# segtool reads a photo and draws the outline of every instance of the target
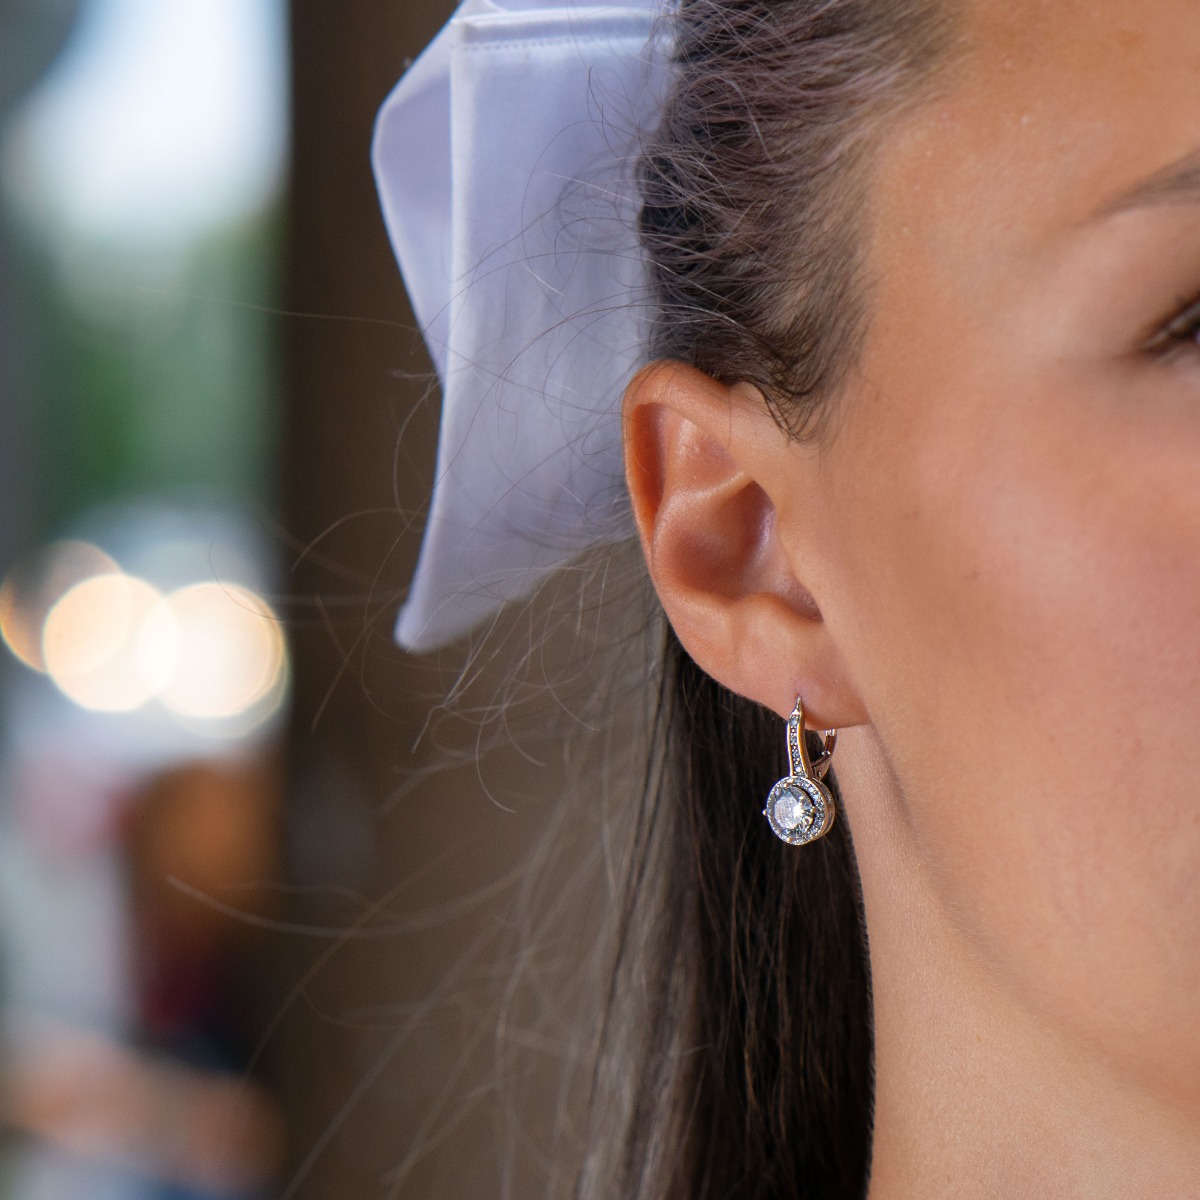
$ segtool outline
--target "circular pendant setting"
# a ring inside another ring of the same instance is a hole
[[[793,846],[805,845],[822,837],[832,826],[836,809],[830,792],[820,782],[805,776],[793,775],[780,780],[770,792],[764,811],[773,832],[782,840]]]

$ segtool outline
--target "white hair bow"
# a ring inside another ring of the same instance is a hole
[[[619,400],[625,385],[646,354],[645,266],[636,241],[637,198],[633,170],[639,136],[652,125],[662,100],[670,55],[654,33],[661,0],[585,5],[528,0],[467,0],[386,100],[377,122],[372,158],[388,231],[443,387],[443,407],[435,487],[418,566],[397,626],[397,639],[410,650],[430,650],[471,630],[590,544],[627,536],[630,526],[620,453]]]

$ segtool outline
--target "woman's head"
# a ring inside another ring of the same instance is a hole
[[[647,231],[664,298],[662,347],[685,361],[648,368],[626,397],[627,460],[634,505],[654,582],[679,639],[700,666],[728,689],[785,715],[800,692],[817,723],[847,727],[837,761],[863,881],[876,996],[880,1113],[898,1121],[888,1091],[923,1067],[931,1086],[987,1088],[987,1038],[1005,1042],[1018,1079],[1039,1079],[1045,1104],[1074,1080],[1200,1113],[1200,1043],[1192,1027],[1200,964],[1191,936],[1200,912],[1200,352],[1187,322],[1171,323],[1200,292],[1200,28],[1193,0],[1064,2],[981,0],[959,8],[859,3],[703,4],[676,101],[649,159]],[[821,86],[861,51],[863,91],[837,78],[837,121],[822,115]],[[805,74],[788,74],[789,32],[825,23],[832,40],[794,49]],[[672,149],[694,130],[709,149],[677,156],[702,168],[681,182]],[[765,72],[748,91],[738,80],[750,76],[753,38],[769,39]],[[954,1047],[960,1078],[949,1077],[938,1043]],[[914,1044],[915,1013],[940,1036]],[[770,407],[811,437],[788,438]],[[739,38],[729,67],[715,52]],[[811,130],[813,155],[795,150]]]

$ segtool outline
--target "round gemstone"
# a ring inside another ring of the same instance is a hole
[[[812,824],[816,815],[812,799],[807,792],[799,788],[789,787],[784,790],[774,802],[774,815],[776,823],[785,831],[806,831]]]

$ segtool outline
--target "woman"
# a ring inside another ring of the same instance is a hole
[[[651,579],[669,623],[658,752],[666,768],[649,789],[630,908],[656,903],[658,938],[622,979],[639,979],[641,1054],[613,1196],[1178,1197],[1195,1195],[1200,1165],[1200,803],[1200,91],[1200,15],[1193,1],[983,0],[685,0],[671,20],[676,73],[640,163],[640,235],[657,303],[650,364],[629,385],[621,412],[629,496]],[[782,724],[801,697],[809,728],[837,728],[838,820],[812,845],[784,845],[759,814],[771,785],[787,772]]]

